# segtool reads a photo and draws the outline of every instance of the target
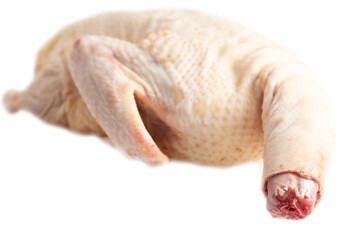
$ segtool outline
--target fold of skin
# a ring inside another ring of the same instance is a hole
[[[137,156],[151,164],[166,163],[170,157],[208,165],[227,166],[264,158],[264,166],[261,189],[267,198],[267,207],[273,216],[290,219],[302,219],[310,214],[322,196],[328,163],[334,143],[335,132],[330,101],[326,92],[310,71],[289,51],[247,28],[220,18],[191,11],[158,10],[141,12],[121,12],[100,15],[71,25],[63,29],[40,50],[37,59],[34,81],[24,92],[12,91],[5,95],[4,102],[10,113],[24,108],[47,122],[65,127],[79,133],[94,133],[111,141],[113,145],[132,156]]]

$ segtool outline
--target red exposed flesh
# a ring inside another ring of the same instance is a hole
[[[267,208],[273,217],[290,219],[295,220],[303,219],[311,213],[317,202],[318,185],[315,181],[303,178],[298,175],[294,173],[283,173],[272,177],[268,180],[267,187],[268,194],[267,201]]]

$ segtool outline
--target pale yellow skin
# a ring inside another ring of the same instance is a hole
[[[307,68],[289,51],[247,28],[221,18],[191,11],[157,10],[141,12],[119,12],[100,15],[71,25],[63,29],[39,51],[35,72],[35,80],[24,93],[11,92],[5,96],[5,103],[12,112],[20,108],[29,110],[48,122],[66,127],[77,132],[97,134],[108,139],[124,152],[152,164],[164,163],[170,158],[218,166],[226,166],[264,158],[263,191],[267,192],[266,182],[270,177],[282,173],[290,172],[307,179],[313,179],[318,185],[318,200],[322,193],[327,164],[334,142],[334,132],[331,109],[328,96]]]

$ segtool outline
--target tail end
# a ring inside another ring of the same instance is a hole
[[[3,98],[3,103],[8,112],[13,113],[17,112],[20,108],[19,101],[20,95],[21,97],[21,92],[12,90],[6,93]]]

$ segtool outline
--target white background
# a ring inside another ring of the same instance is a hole
[[[174,3],[160,0],[139,1],[135,0],[63,1],[32,1],[8,1],[0,5],[0,96],[8,89],[23,89],[32,81],[35,54],[42,44],[63,26],[90,15],[113,10],[135,10],[151,8],[189,8],[222,15],[250,26],[296,52],[326,86],[331,94],[336,111],[338,130],[337,144],[322,200],[311,216],[302,221],[273,220],[265,207],[265,200],[260,190],[262,162],[254,163],[223,169],[204,167],[187,163],[172,162],[161,167],[153,168],[135,160],[125,159],[119,152],[95,137],[78,135],[62,129],[45,124],[25,111],[11,116],[0,108],[0,239],[188,239],[318,239],[322,238],[353,239],[354,215],[354,173],[353,153],[354,121],[354,79],[353,74],[354,64],[354,17],[350,1],[231,1],[216,0],[211,3],[204,1],[178,0]]]

